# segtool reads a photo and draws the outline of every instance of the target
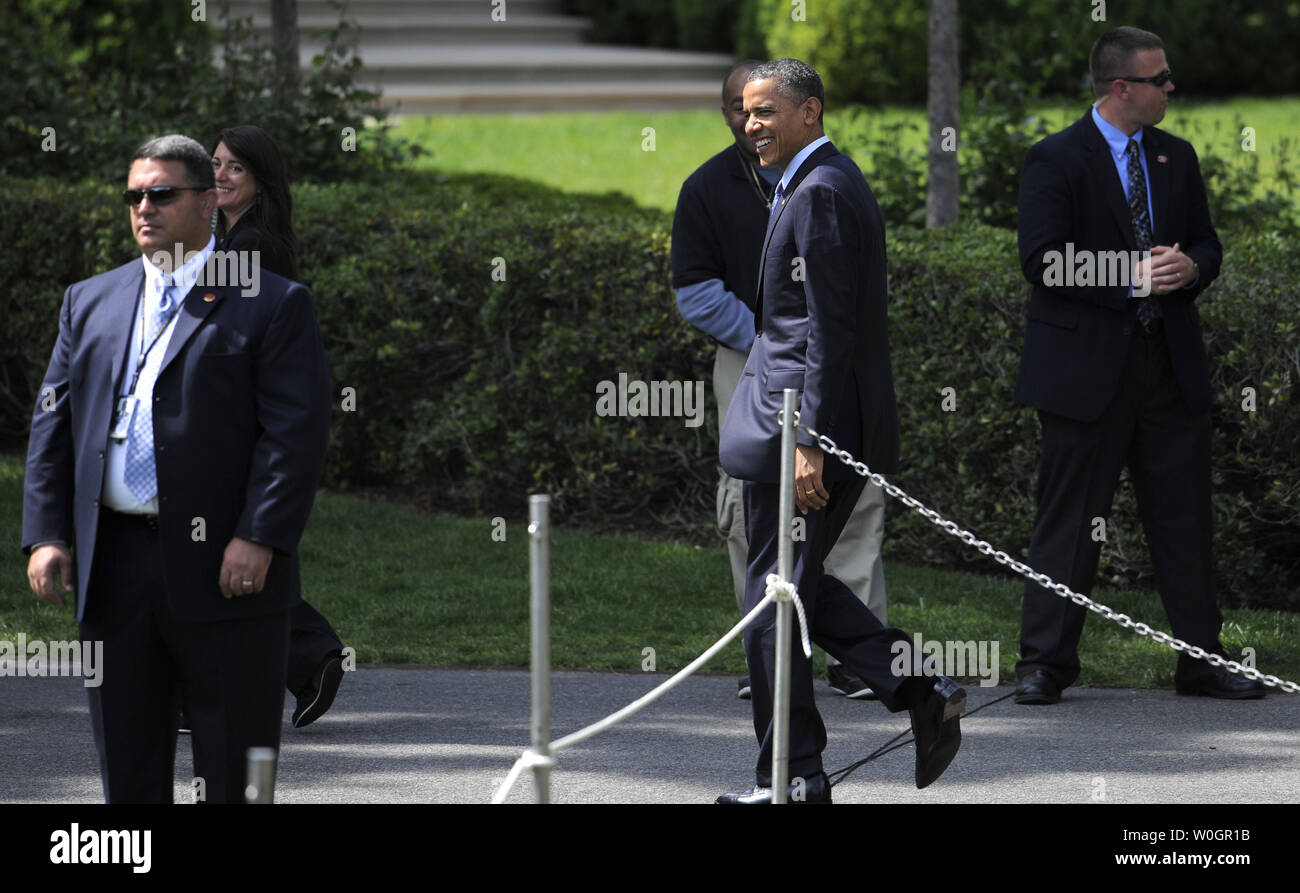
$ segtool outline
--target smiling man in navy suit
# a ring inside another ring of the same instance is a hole
[[[795,519],[779,517],[779,412],[785,387],[801,391],[800,419],[882,473],[895,470],[898,457],[898,428],[889,357],[886,304],[888,290],[883,220],[860,169],[831,145],[821,125],[825,91],[816,70],[797,59],[780,59],[753,69],[743,91],[747,131],[763,166],[782,169],[763,246],[755,318],[758,331],[721,434],[720,459],[726,472],[746,482],[743,488],[749,548],[745,611],[764,598],[767,575],[776,571],[778,527]],[[793,579],[805,607],[811,638],[867,682],[891,712],[909,709],[917,742],[915,784],[924,788],[944,771],[958,751],[965,692],[949,678],[927,673],[895,675],[890,663],[910,639],[899,629],[885,628],[844,584],[822,569],[866,483],[836,459],[831,462],[803,429],[798,432],[794,496],[804,522],[802,539],[796,539]],[[814,702],[811,663],[797,647],[792,649],[789,766],[792,802],[831,802],[831,790],[820,760],[827,734]],[[746,655],[751,674],[754,727],[760,746],[754,789],[721,795],[720,804],[770,803],[775,623],[775,610],[771,607],[744,632]]]
[[[171,802],[179,699],[183,694],[191,718],[197,794],[209,802],[243,802],[247,747],[278,747],[287,665],[290,607],[301,597],[297,551],[323,466],[329,423],[330,379],[311,296],[305,287],[254,267],[257,257],[239,257],[250,276],[226,285],[215,271],[210,221],[216,200],[211,160],[201,145],[186,137],[169,134],[139,147],[130,166],[125,197],[141,259],[68,287],[62,302],[58,334],[32,423],[25,486],[23,541],[30,585],[38,597],[57,606],[73,591],[82,639],[104,642],[103,683],[87,690],[105,797],[110,802]]]
[[[1037,409],[1043,432],[1037,489],[1038,509],[1028,556],[1029,565],[1082,593],[1091,592],[1103,539],[1095,535],[1109,513],[1122,468],[1128,466],[1155,568],[1157,587],[1175,636],[1213,653],[1225,652],[1219,639],[1222,617],[1214,593],[1210,475],[1210,383],[1196,300],[1218,276],[1223,251],[1212,222],[1195,151],[1189,143],[1154,127],[1163,119],[1174,84],[1160,37],[1145,30],[1120,26],[1098,37],[1089,58],[1096,103],[1078,122],[1030,148],[1021,176],[1019,202],[1019,254],[1024,274],[1033,286],[1015,399]],[[1052,705],[1081,672],[1077,649],[1087,611],[1031,582],[1024,589],[1016,703]],[[1177,693],[1235,699],[1264,697],[1263,685],[1180,653],[1175,674]],[[1143,257],[1133,268],[1110,266],[1104,282],[1057,275],[1060,257],[1095,261],[1103,254]]]

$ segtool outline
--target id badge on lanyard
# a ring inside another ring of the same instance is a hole
[[[144,343],[144,309],[142,305],[139,324],[141,349],[128,394],[119,397],[115,408],[110,435],[111,440],[124,443],[129,434],[133,417],[139,406],[140,398],[134,393],[149,353],[180,308],[179,303],[151,343],[147,347]],[[144,283],[136,300],[142,303],[144,295]]]
[[[133,394],[118,398],[112,428],[110,434],[111,439],[118,442],[124,442],[130,430],[132,420],[140,398]]]

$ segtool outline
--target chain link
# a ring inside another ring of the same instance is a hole
[[[1019,561],[929,508],[878,473],[873,473],[865,463],[856,460],[848,451],[839,449],[833,440],[800,423],[796,415],[795,426],[801,427],[817,440],[821,449],[829,453],[933,524],[990,558],[1058,595],[1101,615],[1123,627],[1216,667],[1222,667],[1231,672],[1292,693],[1300,693],[1300,684],[1257,671],[1234,660],[1229,660],[1179,639],[1099,603]]]

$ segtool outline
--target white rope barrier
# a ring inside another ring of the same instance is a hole
[[[491,801],[494,805],[503,803],[505,798],[522,772],[526,769],[532,769],[538,767],[549,769],[554,767],[556,761],[551,757],[539,754],[531,748],[525,750],[512,767],[503,783],[494,794]]]
[[[698,670],[735,638],[770,604],[781,598],[791,598],[795,603],[804,633],[805,654],[811,655],[802,606],[792,584],[783,584],[775,574],[769,576],[767,595],[729,631],[713,645],[680,671],[641,697],[606,717],[571,734],[550,743],[548,749],[554,753],[590,738],[647,707]],[[524,769],[540,765],[550,769],[555,761],[549,757],[542,757],[531,748],[524,751],[491,799],[493,804],[503,803],[511,788]],[[774,588],[782,594],[774,594]]]
[[[793,572],[793,549],[791,523],[779,525],[777,573],[767,576],[764,598],[727,633],[691,663],[645,695],[599,721],[550,743],[549,551],[549,495],[530,496],[530,560],[532,632],[531,652],[532,712],[532,745],[523,752],[492,796],[492,804],[502,804],[516,781],[526,768],[533,768],[538,802],[549,802],[549,777],[555,762],[550,755],[587,739],[646,708],[699,669],[746,628],[770,603],[777,606],[775,621],[776,646],[773,701],[773,803],[784,803],[786,775],[790,657],[790,607],[797,612],[803,651],[808,660],[812,655],[806,613],[795,586],[788,580]],[[796,444],[794,430],[798,424],[797,391],[785,388],[778,424],[782,430],[779,514],[787,519],[794,518],[793,488]]]

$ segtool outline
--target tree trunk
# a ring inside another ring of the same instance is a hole
[[[949,225],[957,219],[959,204],[959,175],[957,148],[959,131],[960,81],[958,62],[958,21],[957,0],[930,0],[929,17],[928,88],[929,147],[928,154],[929,176],[926,205],[926,228],[934,228]]]
[[[272,27],[272,46],[275,63],[275,93],[278,106],[283,109],[289,109],[299,86],[299,40],[297,20],[297,0],[270,0]]]

